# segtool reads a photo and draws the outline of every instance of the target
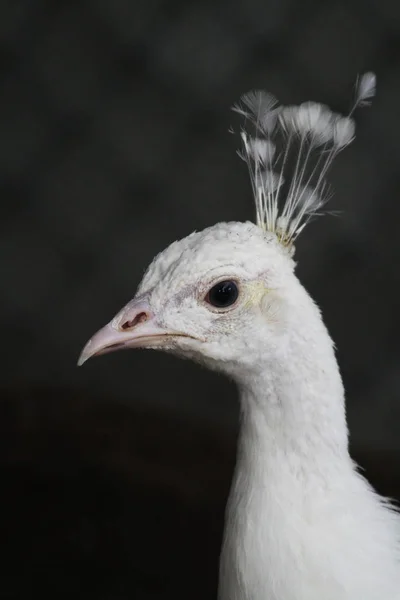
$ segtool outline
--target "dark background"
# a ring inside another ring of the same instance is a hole
[[[218,0],[211,2],[168,0],[82,0],[78,1],[0,0],[0,172],[1,374],[0,429],[1,459],[0,524],[4,556],[0,569],[1,598],[93,598],[97,600],[214,598],[223,512],[234,459],[238,408],[234,386],[221,377],[160,353],[133,352],[99,358],[77,370],[75,364],[82,345],[130,299],[149,261],[171,241],[219,221],[252,219],[254,214],[246,168],[235,155],[236,140],[227,132],[234,118],[228,108],[249,88],[267,87],[285,104],[314,99],[346,112],[357,73],[374,69],[378,78],[378,94],[372,107],[358,113],[358,140],[338,158],[329,178],[336,192],[329,209],[342,212],[338,218],[326,216],[308,228],[297,244],[298,275],[321,307],[336,344],[347,393],[353,452],[378,490],[400,498],[399,258],[400,62],[400,3],[395,0],[324,1],[318,0]]]

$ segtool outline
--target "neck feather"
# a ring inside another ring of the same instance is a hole
[[[348,453],[348,436],[345,413],[343,387],[331,340],[322,322],[318,309],[306,294],[300,310],[303,316],[298,318],[294,310],[293,327],[287,327],[287,340],[285,346],[266,359],[262,370],[238,381],[242,411],[236,469],[226,513],[226,526],[221,561],[219,600],[261,600],[268,597],[274,600],[296,597],[286,593],[287,587],[286,576],[281,578],[281,574],[295,568],[298,563],[296,555],[307,544],[302,534],[302,523],[307,523],[320,502],[323,507],[328,497],[332,499],[344,476],[352,472],[353,466]]]
[[[301,305],[301,315],[294,314],[293,323],[287,330],[285,344],[266,360],[258,374],[243,378],[239,383],[240,397],[242,413],[242,436],[249,434],[252,441],[273,456],[277,450],[296,455],[303,461],[307,458],[311,460],[341,458],[348,455],[348,432],[346,422],[344,394],[343,386],[333,347],[333,343],[321,319],[320,312],[305,290]]]
[[[331,340],[322,322],[319,311],[306,293],[301,291],[290,308],[293,318],[286,328],[287,342],[271,355],[261,351],[260,356],[266,357],[264,368],[239,381],[242,415],[236,470],[227,509],[225,534],[221,557],[219,600],[333,600],[397,598],[399,587],[399,526],[398,517],[381,502],[362,477],[357,474],[348,452],[348,437],[345,414],[343,388]]]

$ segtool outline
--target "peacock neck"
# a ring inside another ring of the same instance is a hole
[[[266,460],[272,460],[280,450],[286,457],[290,454],[297,456],[299,461],[313,463],[318,460],[330,462],[336,458],[340,459],[348,456],[348,437],[343,390],[337,366],[330,372],[321,372],[318,380],[314,362],[312,377],[303,379],[297,377],[298,369],[289,369],[285,372],[284,367],[275,368],[273,378],[269,369],[264,376],[252,381],[251,385],[242,385],[240,389],[241,418],[239,451],[250,446],[252,457],[256,447],[258,456],[264,455]],[[278,373],[278,369],[284,372]]]
[[[344,391],[332,341],[321,318],[319,310],[306,292],[302,290],[302,303],[300,316],[293,310],[294,322],[288,327],[285,342],[271,354],[265,347],[260,349],[258,362],[259,368],[247,377],[243,377],[238,381],[242,414],[242,430],[241,439],[246,438],[268,454],[274,455],[278,450],[312,460],[348,456],[348,434],[345,410]]]
[[[286,589],[284,573],[296,566],[298,553],[304,552],[308,542],[302,536],[302,523],[308,522],[311,514],[317,514],[320,501],[322,506],[337,503],[337,495],[344,473],[351,476],[353,466],[348,451],[348,433],[346,423],[343,387],[331,340],[315,309],[315,322],[300,331],[294,329],[280,355],[267,359],[263,368],[240,380],[241,424],[238,445],[236,468],[226,514],[226,525],[220,572],[220,600],[274,600],[296,597],[296,589],[291,596],[275,593],[274,589]]]

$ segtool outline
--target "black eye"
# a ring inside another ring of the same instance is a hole
[[[212,287],[208,293],[206,297],[206,301],[213,306],[219,308],[223,308],[228,307],[234,304],[238,298],[239,292],[238,287],[236,283],[232,281],[221,281]]]

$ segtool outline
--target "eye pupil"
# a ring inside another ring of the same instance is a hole
[[[207,296],[207,300],[212,306],[220,308],[224,308],[230,306],[235,303],[238,297],[239,293],[238,288],[236,283],[232,281],[222,281],[213,286],[209,292]]]

